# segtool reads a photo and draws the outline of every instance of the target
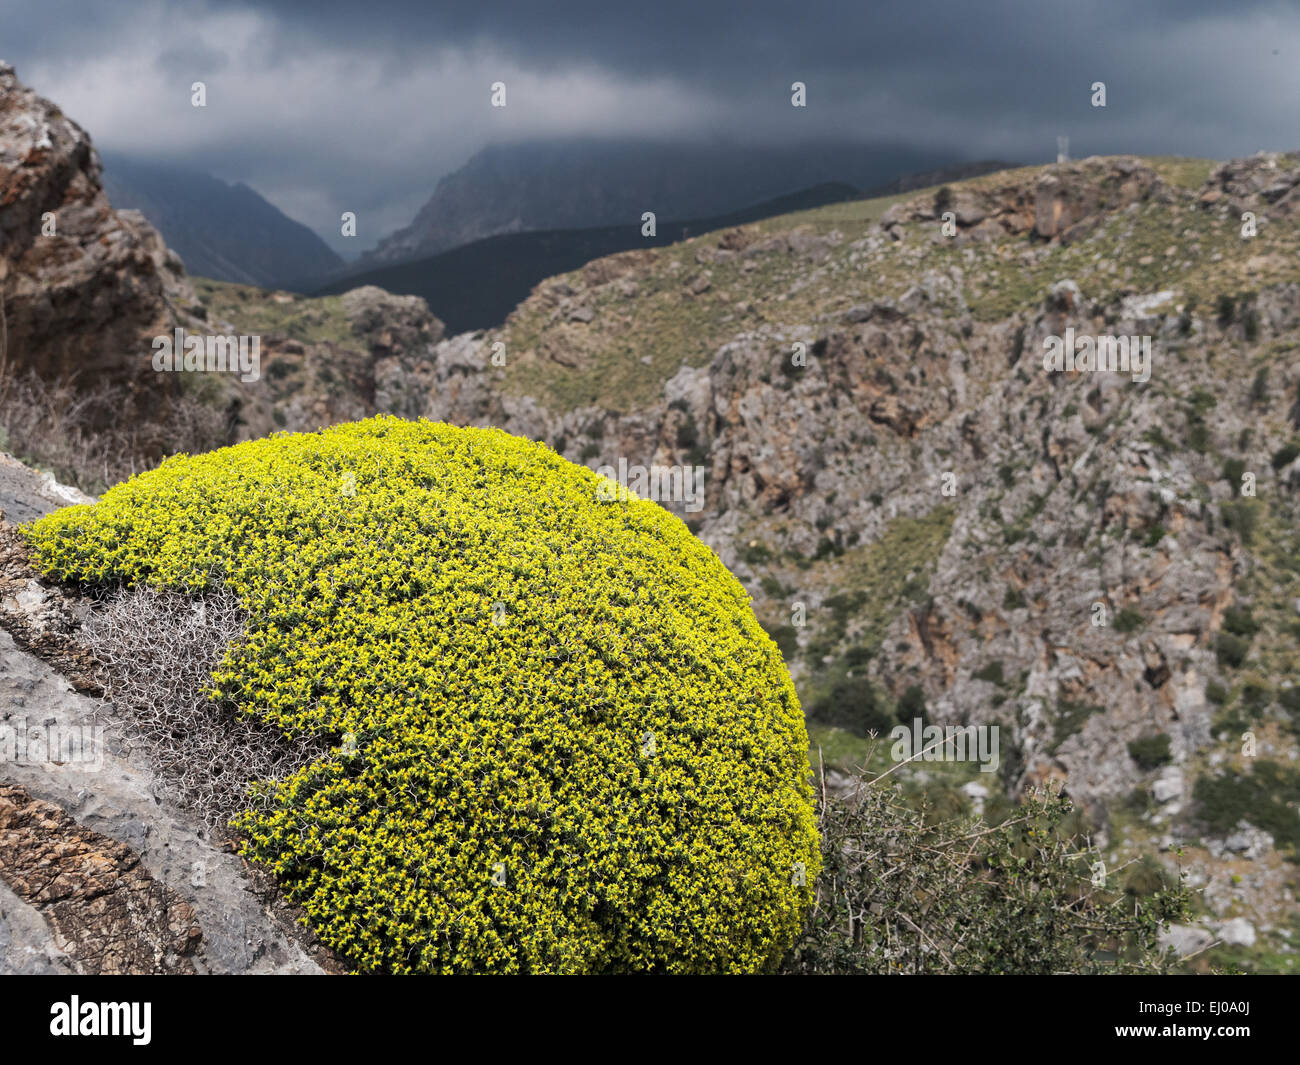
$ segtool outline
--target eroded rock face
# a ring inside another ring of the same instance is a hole
[[[55,804],[34,799],[19,787],[0,785],[0,876],[15,895],[36,908],[49,925],[59,953],[84,974],[193,973],[191,957],[202,938],[193,909],[141,867],[139,855],[126,846],[76,824]]]
[[[119,382],[136,382],[142,387],[160,387],[151,369],[151,338],[171,331],[174,305],[194,300],[187,288],[182,264],[137,212],[114,213],[100,185],[100,161],[87,133],[49,101],[19,83],[13,67],[0,64],[0,275],[6,311],[9,370],[32,370],[48,380],[70,377],[89,383],[104,374]]]
[[[1102,216],[1168,191],[1155,171],[1133,157],[1088,158],[1043,169],[1030,182],[1021,177],[992,182],[982,187],[957,189],[948,203],[935,196],[923,197],[893,205],[882,217],[881,224],[895,240],[901,237],[904,224],[939,219],[945,211],[952,212],[958,239],[986,240],[1030,233],[1043,240],[1066,243],[1086,235]]]
[[[1276,153],[1262,153],[1251,158],[1224,162],[1214,170],[1200,199],[1207,207],[1225,202],[1237,213],[1265,206],[1266,212],[1291,217],[1300,207],[1300,167],[1286,164]]]

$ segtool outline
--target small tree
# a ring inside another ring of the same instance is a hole
[[[1189,896],[1181,874],[1143,897],[1127,893],[1116,868],[1107,874],[1094,847],[1066,828],[1073,805],[1058,791],[1033,791],[1010,817],[995,825],[973,816],[935,821],[929,810],[908,805],[896,785],[857,776],[847,796],[827,795],[823,784],[820,814],[823,866],[806,929],[786,961],[785,972],[829,974],[1049,974],[1148,973],[1169,971],[1178,960],[1160,951],[1156,935],[1164,924],[1189,918]]]

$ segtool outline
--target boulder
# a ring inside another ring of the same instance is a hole
[[[7,364],[10,371],[32,370],[45,379],[99,380],[102,375],[144,387],[163,387],[152,369],[152,337],[169,333],[177,317],[174,307],[195,303],[179,259],[168,251],[156,231],[135,212],[114,212],[101,186],[101,163],[88,134],[52,103],[19,83],[13,67],[0,63],[0,274],[7,327]]]

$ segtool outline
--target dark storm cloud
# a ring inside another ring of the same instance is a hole
[[[1035,162],[1051,156],[1057,135],[1069,135],[1074,154],[1127,151],[1225,156],[1300,145],[1293,113],[1300,89],[1300,12],[1293,3],[1110,0],[868,3],[672,0],[643,5],[591,0],[337,4],[293,0],[265,3],[72,3],[67,0],[0,0],[0,51],[35,88],[60,102],[108,148],[183,160],[230,179],[245,181],[329,238],[340,210],[356,210],[369,226],[363,244],[409,219],[439,177],[488,142],[562,135],[724,136],[736,140],[788,140],[819,136],[906,141],[961,157],[996,156]],[[505,112],[487,107],[487,85],[504,79],[511,95]],[[188,106],[190,81],[208,83],[210,104],[202,113]],[[798,111],[789,105],[790,82],[807,82],[809,107]],[[1089,106],[1092,82],[1106,82],[1108,107]]]

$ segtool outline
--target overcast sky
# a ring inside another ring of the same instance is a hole
[[[16,65],[20,79],[63,107],[104,149],[192,164],[227,180],[246,182],[291,216],[330,237],[342,210],[356,211],[376,229],[363,244],[408,222],[442,176],[487,143],[576,134],[790,140],[819,136],[902,141],[951,151],[954,158],[998,157],[1034,163],[1054,156],[1056,135],[1069,135],[1073,154],[1129,152],[1227,157],[1300,146],[1300,3],[1243,0],[908,0],[881,4],[870,0],[661,0],[642,6],[611,0],[370,0],[345,5],[313,0],[266,3],[0,0],[0,57]],[[807,83],[808,108],[790,107],[790,84]],[[507,108],[490,107],[489,85],[507,83]],[[190,84],[207,84],[208,107],[190,106]],[[1107,108],[1090,106],[1092,82],[1106,82]]]

